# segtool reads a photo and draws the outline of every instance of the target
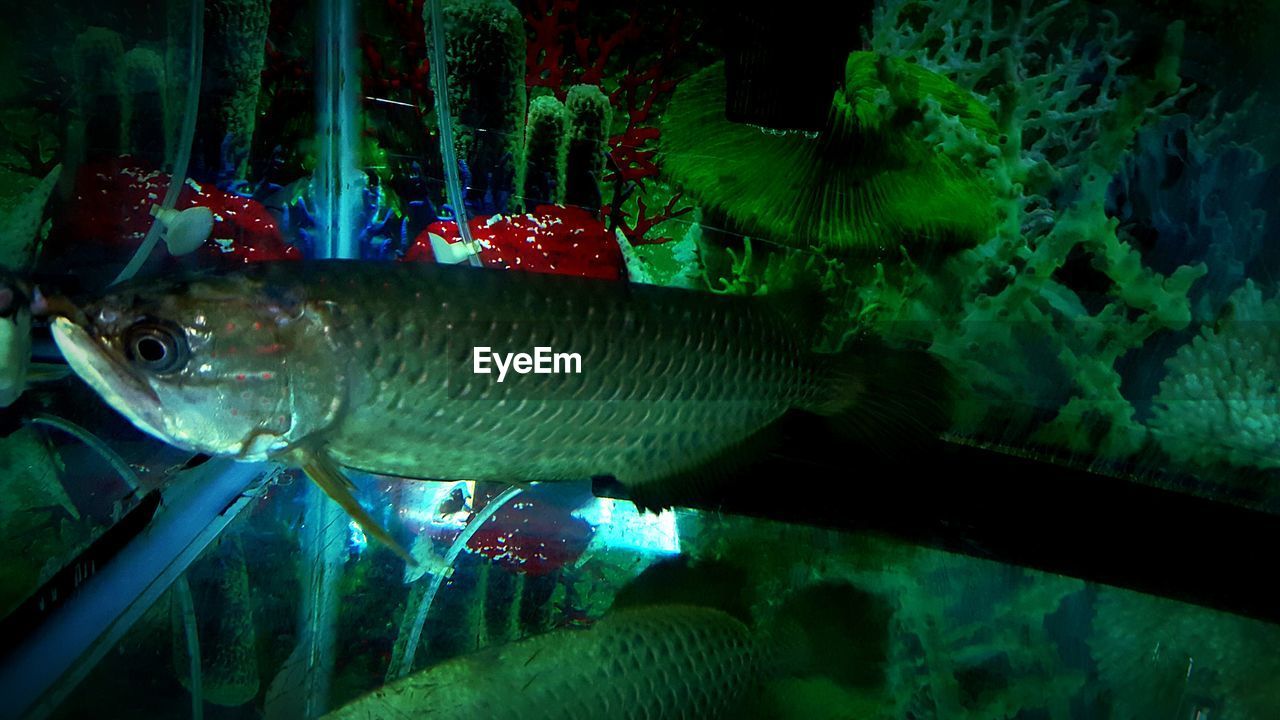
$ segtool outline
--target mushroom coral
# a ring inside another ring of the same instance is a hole
[[[835,92],[826,128],[818,133],[782,132],[726,121],[724,65],[707,68],[680,85],[671,101],[662,126],[664,170],[707,208],[724,216],[738,232],[788,246],[881,251],[898,244],[923,242],[935,246],[970,246],[990,236],[995,224],[994,197],[989,184],[964,156],[952,155],[928,140],[917,122],[928,108],[937,108],[983,138],[996,143],[996,127],[985,105],[951,81],[916,64],[868,52],[854,52],[847,59],[844,86]]]
[[[1280,320],[1280,297],[1263,300],[1261,290],[1250,280],[1228,300],[1233,316],[1215,328],[1207,328],[1168,361],[1169,373],[1160,385],[1149,424],[1157,443],[1177,461],[1205,466],[1223,463],[1237,467],[1280,468],[1280,333],[1275,329]]]

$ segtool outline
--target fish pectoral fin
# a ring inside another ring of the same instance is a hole
[[[354,495],[355,486],[333,459],[323,452],[311,451],[297,451],[296,462],[311,480],[315,483],[370,535],[388,547],[408,564],[415,567],[418,563],[411,554],[392,537],[388,531],[369,515]]]

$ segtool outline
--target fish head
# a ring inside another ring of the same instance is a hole
[[[124,289],[58,313],[52,324],[53,336],[73,370],[112,406],[142,430],[170,444],[204,453],[257,461],[274,456],[329,426],[340,412],[344,390],[339,357],[328,336],[329,324],[315,307],[271,290],[267,283],[244,276],[232,275]]]

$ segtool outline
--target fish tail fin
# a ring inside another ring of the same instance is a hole
[[[953,400],[952,376],[938,358],[921,348],[893,348],[877,340],[861,339],[841,352],[826,356],[827,371],[816,401],[803,409],[824,417],[838,435],[856,440],[883,451],[930,444],[950,425]]]
[[[820,583],[803,589],[786,599],[763,631],[769,648],[772,668],[776,676],[821,676],[849,686],[874,688],[882,685],[889,654],[889,636],[893,610],[888,600],[845,583]]]
[[[354,494],[354,486],[334,460],[322,451],[300,451],[297,463],[310,479],[314,482],[371,536],[384,544],[409,565],[414,567],[418,564],[411,554],[390,535],[360,504]]]

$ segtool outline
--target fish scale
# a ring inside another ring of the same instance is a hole
[[[812,353],[804,325],[768,301],[601,280],[426,264],[355,261],[261,263],[232,271],[131,284],[83,304],[64,301],[51,329],[71,368],[144,432],[189,450],[248,460],[278,460],[301,468],[376,538],[409,557],[353,496],[342,467],[402,477],[523,482],[616,477],[640,503],[667,504],[682,494],[674,484],[753,444],[752,438],[793,407],[830,417],[837,433],[864,434],[873,413],[881,427],[931,433],[945,421],[946,372],[923,351],[892,351],[865,341],[835,355]],[[475,374],[470,363],[477,346],[509,357],[543,348],[580,357],[580,373]]]
[[[339,425],[325,432],[328,449],[341,464],[389,474],[495,480],[559,480],[610,474],[627,483],[640,483],[695,465],[803,401],[817,379],[817,365],[803,363],[804,346],[779,315],[755,302],[602,281],[436,267],[408,266],[394,269],[358,264],[342,270],[345,283],[275,265],[263,280],[322,306],[337,339],[337,353],[352,356],[352,376],[364,377]],[[475,346],[506,352],[532,352],[536,345],[582,355],[582,375],[508,375],[505,382],[466,371]],[[413,442],[385,431],[388,425],[413,428]],[[521,478],[509,475],[517,462],[524,468]],[[433,350],[408,357],[408,352],[424,346]]]
[[[776,660],[767,650],[770,646],[738,620],[716,609],[681,605],[658,605],[615,611],[587,630],[560,630],[446,662],[387,685],[324,717],[328,720],[350,720],[424,715],[443,720],[481,718],[496,720],[677,720],[709,720],[739,716],[740,705],[760,684],[777,673]]]

